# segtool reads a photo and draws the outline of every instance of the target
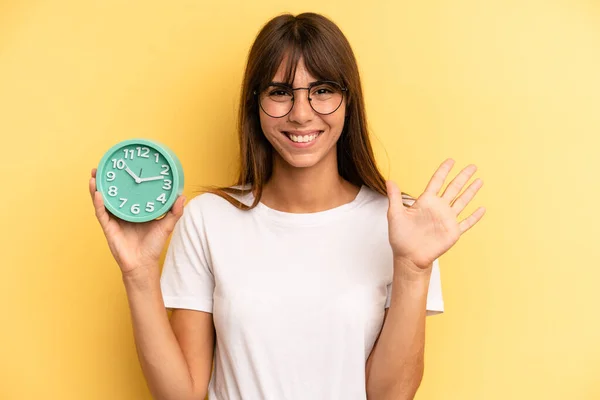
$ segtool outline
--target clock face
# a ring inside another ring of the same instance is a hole
[[[98,185],[103,194],[105,205],[110,212],[122,219],[137,222],[149,221],[162,215],[170,209],[177,195],[179,180],[177,167],[168,159],[172,158],[164,151],[150,143],[127,141],[120,145],[113,147],[104,157],[99,169],[102,175],[97,177]]]

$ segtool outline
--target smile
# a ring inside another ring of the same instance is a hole
[[[300,144],[305,143],[311,143],[316,140],[317,137],[321,135],[323,131],[315,131],[313,132],[314,133],[297,135],[292,133],[287,132],[283,132],[292,142]]]

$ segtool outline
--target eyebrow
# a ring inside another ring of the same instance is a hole
[[[281,86],[290,88],[294,88],[289,84],[284,82],[272,81],[270,82],[269,82],[268,86]],[[312,86],[310,85],[321,83],[326,81],[320,80],[316,80],[318,81],[313,81],[308,83],[308,86]]]

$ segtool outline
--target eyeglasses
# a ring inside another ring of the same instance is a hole
[[[292,109],[294,105],[294,91],[299,90],[307,90],[307,98],[312,109],[317,113],[323,115],[333,114],[341,105],[343,101],[344,94],[348,89],[333,81],[318,81],[311,83],[307,88],[294,88],[285,84],[272,82],[267,88],[259,93],[254,90],[254,94],[259,96],[259,103],[262,110],[268,115],[274,118],[280,118],[286,116]]]

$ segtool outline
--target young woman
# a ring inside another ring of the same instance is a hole
[[[251,48],[243,82],[239,120],[241,171],[236,185],[226,188],[214,188],[192,199],[184,208],[184,198],[179,199],[165,218],[145,224],[125,223],[108,214],[95,187],[95,169],[89,184],[95,210],[111,251],[121,269],[131,311],[135,340],[144,375],[156,399],[241,399],[412,399],[422,379],[426,315],[443,312],[438,258],[485,214],[482,207],[460,223],[455,220],[483,184],[478,178],[459,196],[477,168],[470,164],[440,193],[454,161],[446,159],[432,177],[423,194],[415,200],[384,179],[377,168],[369,141],[361,85],[355,57],[347,40],[335,24],[319,14],[278,15],[263,27]],[[159,259],[169,234],[173,232],[161,276]],[[165,308],[173,310],[170,320]]]

